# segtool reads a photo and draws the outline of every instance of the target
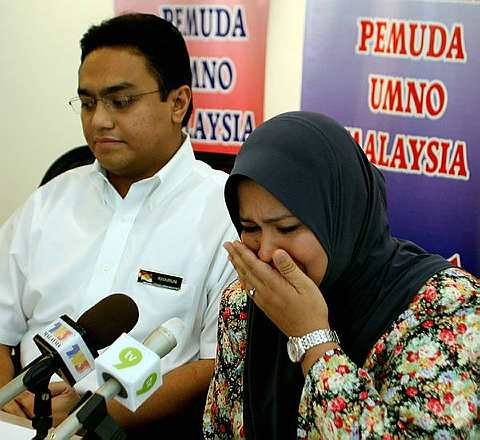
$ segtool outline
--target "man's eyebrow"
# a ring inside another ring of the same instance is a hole
[[[263,222],[268,224],[269,223],[274,223],[283,220],[293,218],[297,219],[294,215],[287,213],[278,216],[265,219],[263,219]],[[244,222],[249,223],[247,222],[252,222],[252,220],[240,216],[240,222]]]
[[[127,82],[123,82],[116,84],[103,88],[98,95],[103,96],[134,87],[135,87],[135,85],[131,83]],[[78,95],[90,95],[88,96],[94,95],[87,88],[83,88],[79,87],[77,91]]]

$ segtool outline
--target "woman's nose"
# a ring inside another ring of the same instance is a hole
[[[269,264],[272,260],[273,251],[277,248],[273,239],[274,238],[264,235],[262,235],[257,253],[258,258],[264,262]]]

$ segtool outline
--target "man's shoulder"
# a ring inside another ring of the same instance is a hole
[[[86,166],[70,170],[55,177],[32,192],[25,202],[15,211],[5,223],[5,227],[11,227],[15,230],[19,228],[24,227],[30,230],[30,225],[34,224],[41,228],[47,218],[53,218],[60,212],[61,217],[66,217],[69,207],[74,207],[78,205],[78,200],[82,197],[88,200],[92,199],[89,189],[93,186],[88,184],[90,177],[90,168]]]
[[[213,185],[220,186],[223,188],[228,177],[228,174],[221,170],[215,169],[205,162],[197,159],[195,159],[193,170],[196,175],[205,180],[205,182],[210,183]]]
[[[64,180],[73,179],[89,174],[92,170],[95,164],[87,164],[68,169],[61,172],[56,175],[47,182],[46,182],[44,186],[50,185],[52,182],[56,182]]]
[[[33,193],[31,198],[35,205],[40,206],[48,205],[50,203],[56,203],[61,200],[71,200],[77,197],[85,196],[89,190],[93,188],[92,181],[92,165],[85,165],[64,172],[58,175],[40,187]]]
[[[67,186],[83,185],[87,181],[89,180],[92,172],[92,164],[88,164],[68,170],[67,170],[56,176],[39,188],[41,190],[47,192],[55,191],[58,187],[64,188]]]

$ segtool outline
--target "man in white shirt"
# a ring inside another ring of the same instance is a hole
[[[235,277],[221,244],[236,237],[223,201],[225,174],[195,160],[189,138],[184,130],[192,110],[190,62],[183,37],[171,24],[153,15],[133,14],[114,18],[90,28],[81,40],[82,55],[79,76],[78,97],[69,102],[80,111],[85,138],[96,159],[93,165],[68,171],[34,192],[27,202],[0,228],[0,386],[9,381],[14,375],[9,349],[20,342],[22,365],[39,355],[31,338],[42,328],[64,313],[75,319],[101,299],[114,292],[126,292],[139,306],[140,318],[131,334],[140,341],[159,325],[171,317],[180,317],[185,323],[185,336],[178,347],[161,361],[165,373],[163,386],[134,414],[114,402],[109,405],[109,413],[124,426],[134,426],[177,414],[208,389],[215,355],[218,305],[220,293]],[[59,424],[78,399],[77,393],[65,384],[52,384],[54,424]],[[31,417],[33,409],[33,397],[26,393],[3,408],[9,413]],[[174,276],[178,283],[173,288],[160,280]],[[141,273],[157,279],[157,283],[145,283]]]

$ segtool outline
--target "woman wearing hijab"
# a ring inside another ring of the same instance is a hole
[[[204,415],[204,438],[290,439],[301,438],[480,438],[475,426],[479,421],[480,285],[476,278],[436,255],[429,254],[413,243],[391,237],[388,225],[384,181],[379,171],[369,163],[362,150],[338,123],[322,115],[303,112],[292,112],[275,117],[255,130],[242,147],[225,188],[226,204],[242,241],[224,244],[240,279],[224,292],[220,310],[217,360]]]

